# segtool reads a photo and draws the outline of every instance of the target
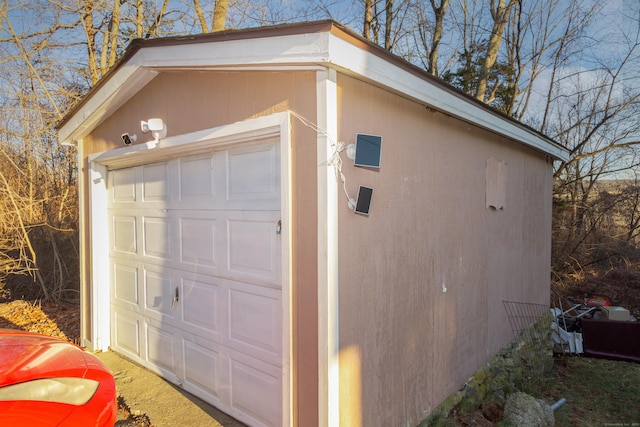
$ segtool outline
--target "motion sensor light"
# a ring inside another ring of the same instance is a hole
[[[141,121],[141,129],[143,133],[151,132],[157,143],[159,139],[166,137],[167,132],[167,128],[165,122],[160,118],[153,118],[146,121]]]
[[[148,124],[150,131],[154,132],[161,131],[165,128],[165,125],[162,119],[158,118],[153,118],[148,120]]]

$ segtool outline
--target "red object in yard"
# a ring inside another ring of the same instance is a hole
[[[17,426],[22,427],[34,426],[45,427],[76,427],[80,426],[103,427],[113,427],[117,416],[116,387],[112,373],[96,356],[73,344],[56,338],[19,331],[0,329],[0,426],[5,427]]]
[[[611,302],[609,298],[605,296],[597,295],[593,295],[586,300],[585,304],[589,306],[611,306]]]

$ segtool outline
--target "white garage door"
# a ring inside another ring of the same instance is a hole
[[[264,142],[251,145],[109,171],[109,198],[111,289],[111,348],[133,359],[248,424],[273,426],[282,424],[283,366],[282,336],[283,312],[281,285],[280,196],[279,142]]]

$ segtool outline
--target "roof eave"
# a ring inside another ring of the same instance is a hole
[[[89,133],[152,80],[161,70],[223,69],[232,67],[253,68],[284,67],[293,68],[316,66],[331,67],[367,80],[472,124],[523,143],[547,154],[556,160],[568,161],[570,152],[546,136],[462,93],[429,74],[367,41],[350,30],[332,21],[321,21],[314,23],[285,25],[258,29],[226,31],[202,35],[133,41],[117,64],[58,125],[59,141],[76,141]]]

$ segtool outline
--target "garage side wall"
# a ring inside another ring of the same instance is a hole
[[[379,425],[416,425],[514,337],[503,300],[548,305],[551,227],[552,165],[542,153],[342,74],[339,78],[339,138],[347,145],[355,142],[356,132],[383,136],[380,170],[357,167],[343,153],[343,168],[348,192],[354,198],[360,185],[374,188],[369,216],[357,215],[348,208],[346,198],[339,205],[339,233],[340,425],[358,426]]]
[[[124,146],[120,135],[126,132],[138,135],[137,145],[153,138],[140,132],[140,121],[155,117],[161,117],[167,125],[168,137],[220,126],[278,112],[292,110],[314,122],[316,117],[316,72],[256,72],[252,71],[234,72],[180,72],[162,73],[83,140],[83,152],[88,155]],[[291,202],[292,224],[289,225],[292,237],[291,307],[292,347],[293,415],[294,425],[312,425],[317,422],[317,371],[317,256],[316,133],[296,120],[291,120]],[[82,277],[84,318],[88,328],[83,333],[89,334],[91,318],[90,276]],[[87,239],[85,247],[89,248],[90,218],[84,222]],[[85,157],[82,177],[88,185],[87,162]],[[86,194],[83,200],[85,211],[89,213],[89,200]],[[91,258],[87,252],[83,258],[87,264]],[[85,339],[91,341],[91,335],[85,335]]]

